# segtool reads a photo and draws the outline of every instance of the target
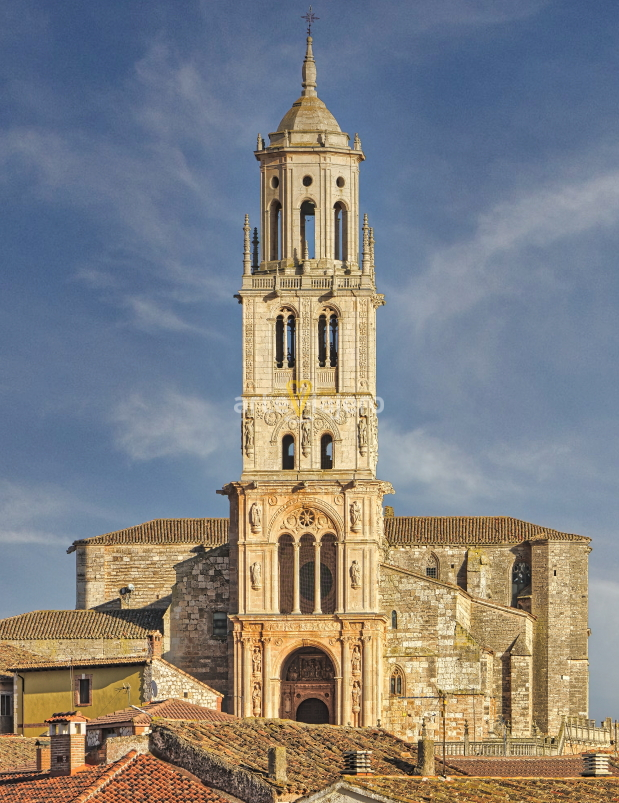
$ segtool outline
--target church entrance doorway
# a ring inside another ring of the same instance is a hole
[[[335,724],[335,671],[330,658],[320,649],[313,647],[304,647],[294,652],[285,662],[282,669],[280,717],[312,724]]]

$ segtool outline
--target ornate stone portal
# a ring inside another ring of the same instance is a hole
[[[316,724],[332,724],[336,721],[335,708],[335,673],[332,662],[324,652],[311,648],[303,648],[293,654],[285,666],[281,689],[281,698],[280,717]]]

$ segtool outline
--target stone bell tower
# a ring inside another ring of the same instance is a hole
[[[352,143],[316,93],[316,67],[308,35],[301,93],[266,144],[259,134],[255,155],[260,165],[260,224],[252,233],[246,216],[243,282],[238,298],[243,310],[243,411],[240,436],[244,467],[240,481],[224,486],[230,502],[231,611],[234,632],[233,689],[236,713],[243,716],[285,717],[307,722],[374,725],[380,714],[381,665],[385,618],[378,610],[378,564],[382,537],[382,497],[393,489],[374,474],[378,455],[375,375],[375,314],[384,301],[375,286],[372,228],[359,220],[359,164],[365,159],[357,134]]]

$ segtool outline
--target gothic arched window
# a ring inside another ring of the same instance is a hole
[[[288,434],[282,438],[282,470],[294,470],[295,466],[295,444],[294,435]]]
[[[399,666],[395,666],[392,671],[390,678],[390,696],[403,696],[405,693],[404,674],[402,670]]]
[[[282,258],[281,240],[282,240],[282,209],[280,201],[273,201],[270,208],[270,260],[278,260]]]
[[[397,629],[398,627],[398,618],[397,611],[393,610],[391,613],[391,625],[392,629]]]
[[[333,469],[333,437],[328,433],[322,434],[320,445],[321,465],[321,469]]]
[[[319,367],[336,367],[338,363],[339,331],[338,320],[337,314],[326,311],[319,316],[318,325],[318,357]]]
[[[302,204],[300,210],[301,260],[305,259],[306,255],[310,259],[315,259],[315,204],[311,201],[306,200]]]
[[[439,575],[439,566],[437,557],[433,553],[427,557],[425,568],[425,575],[434,579],[438,579]]]
[[[339,260],[346,261],[348,257],[347,252],[347,211],[343,203],[337,202],[334,206],[334,259]]]
[[[276,336],[275,351],[275,360],[277,368],[287,367],[292,369],[295,365],[296,359],[296,319],[293,313],[289,310],[284,309],[277,317],[275,331]]]

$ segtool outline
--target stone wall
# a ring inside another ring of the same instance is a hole
[[[185,543],[173,544],[138,544],[90,545],[80,545],[76,547],[76,608],[81,609],[100,607],[119,607],[140,608],[148,606],[165,608],[169,603],[168,597],[176,580],[175,565],[192,557],[199,545]],[[136,588],[129,596],[125,595],[121,602],[120,589],[132,584]]]
[[[88,659],[141,656],[147,657],[150,653],[150,645],[148,637],[137,639],[102,638],[82,639],[30,639],[8,640],[2,642],[12,646],[24,649],[54,661],[63,661],[71,659]]]
[[[155,682],[157,689],[156,699],[174,698],[183,699],[198,705],[215,710],[221,710],[222,695],[177,667],[162,659],[154,658],[152,662],[145,667],[143,682],[143,696],[145,700],[149,700],[153,697],[151,682]]]
[[[170,614],[170,657],[174,664],[224,694],[228,695],[228,638],[213,636],[213,612],[229,613],[230,592],[229,550],[228,545],[201,552],[177,566],[177,581],[173,590]]]

